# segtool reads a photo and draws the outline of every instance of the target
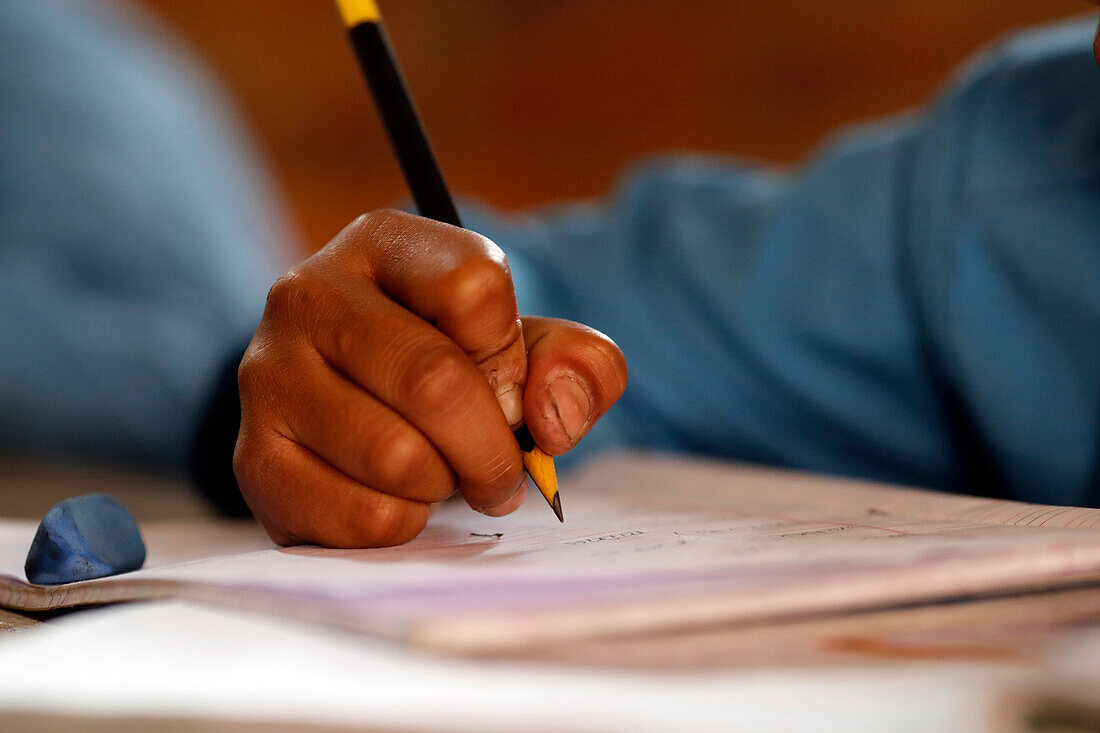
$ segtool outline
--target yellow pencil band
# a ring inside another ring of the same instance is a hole
[[[365,22],[378,22],[381,18],[379,8],[374,0],[336,0],[347,27],[351,28]]]

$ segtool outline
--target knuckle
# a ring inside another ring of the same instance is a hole
[[[251,485],[251,461],[252,457],[251,442],[242,434],[236,442],[232,459],[232,467],[239,486],[242,490]]]
[[[402,544],[414,538],[423,528],[426,523],[426,511],[421,511],[419,506],[409,503],[394,501],[378,501],[366,513],[367,526],[363,530],[363,541],[371,546],[390,546]]]
[[[365,349],[363,340],[354,327],[340,327],[329,331],[328,336],[328,344],[325,348],[326,356],[337,363],[344,364],[354,364],[365,358],[372,353],[373,349]]]
[[[382,501],[375,504],[368,515],[368,537],[371,544],[386,545],[395,544],[395,539],[402,534],[405,523],[402,507],[395,502],[389,501]]]
[[[268,312],[276,314],[285,310],[285,306],[293,299],[293,291],[302,276],[299,268],[295,267],[278,277],[269,289],[266,300],[266,304]]]
[[[242,414],[241,424],[243,428],[250,422],[257,422],[261,420],[270,420],[273,416],[284,412],[285,389],[288,379],[293,379],[293,372],[289,365],[290,361],[285,353],[274,349],[271,345],[254,341],[237,368],[237,385]]]
[[[430,457],[421,438],[410,431],[394,429],[386,432],[377,439],[370,459],[373,463],[373,472],[384,487],[398,489],[407,489],[421,483]]]
[[[419,349],[411,358],[401,376],[401,385],[398,391],[406,404],[414,406],[417,411],[427,415],[448,413],[465,396],[470,383],[469,376],[471,364],[466,356],[456,347],[445,343]]]
[[[364,213],[357,217],[348,228],[351,233],[351,239],[358,244],[372,245],[392,241],[403,228],[409,216],[403,212],[392,209],[380,209]]]
[[[252,508],[253,502],[266,488],[274,484],[278,477],[273,475],[275,471],[275,463],[271,458],[272,449],[269,441],[265,440],[253,430],[243,427],[235,445],[232,461],[232,467],[242,496]]]
[[[260,378],[259,373],[261,370],[259,359],[249,350],[242,359],[237,370],[237,378],[239,395],[242,401],[248,401],[253,395]]]
[[[392,208],[383,208],[370,211],[362,214],[357,218],[355,223],[358,228],[362,230],[372,231],[392,225],[398,221],[407,218],[409,215]]]
[[[306,267],[300,266],[289,271],[278,279],[269,292],[264,318],[264,323],[271,342],[288,342],[298,335],[312,341],[322,334],[333,332],[333,323],[340,323],[341,314],[347,306],[341,289],[320,272],[315,272]],[[347,330],[336,328],[334,333],[339,334]]]
[[[510,270],[503,256],[488,255],[470,258],[458,264],[444,277],[441,287],[447,301],[458,316],[475,317],[498,313],[507,318],[509,323],[513,320],[515,310],[512,280]]]
[[[278,278],[268,292],[265,311],[267,316],[278,320],[304,313],[309,313],[317,304],[321,288],[302,266],[298,266],[288,271]]]

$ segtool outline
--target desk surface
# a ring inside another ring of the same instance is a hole
[[[1100,589],[1100,585],[939,605],[851,614],[825,619],[791,620],[765,627],[736,627],[626,641],[610,641],[542,652],[539,658],[571,664],[674,668],[708,668],[783,663],[794,664],[874,660],[981,659],[1025,657],[1052,638],[1090,626],[1100,629]],[[69,496],[102,491],[118,497],[140,520],[193,520],[214,516],[207,504],[190,489],[183,477],[120,466],[44,460],[0,454],[0,504],[6,517],[38,519],[55,503]],[[22,630],[41,622],[43,618],[0,609],[0,634]],[[811,660],[803,651],[813,648]]]
[[[0,455],[0,510],[5,518],[40,519],[56,503],[71,496],[99,492],[109,493],[121,500],[139,520],[195,519],[212,515],[211,509],[187,484],[182,476],[116,465],[95,464],[63,459],[49,461],[10,453]],[[39,623],[39,618],[0,609],[0,634],[21,630]]]
[[[954,661],[1005,664],[1044,672],[1051,648],[1083,633],[1100,632],[1100,584],[1020,595],[971,599],[954,603],[873,611],[822,618],[789,620],[776,624],[710,629],[694,632],[592,643],[525,654],[524,659],[571,666],[663,670],[703,670],[789,667],[815,669],[883,663],[891,665]],[[62,497],[102,490],[118,496],[141,519],[197,519],[211,514],[180,478],[112,467],[50,464],[11,456],[0,458],[0,503],[8,516],[37,518]],[[53,716],[21,717],[0,713],[0,730],[71,730],[72,719]],[[47,620],[0,610],[0,642]],[[207,730],[193,721],[166,720],[163,726],[140,728],[144,730]]]

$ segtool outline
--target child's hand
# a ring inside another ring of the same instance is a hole
[[[509,268],[499,247],[470,231],[387,210],[362,216],[322,250],[277,280],[269,295],[264,316],[238,371],[243,417],[233,465],[245,500],[275,541],[284,544],[306,542],[335,547],[389,546],[411,540],[425,526],[431,505],[459,490],[472,508],[497,517],[517,509],[527,488],[520,453],[511,429],[524,420],[538,444],[553,455],[568,451],[621,395],[626,383],[625,359],[610,338],[578,324],[545,318],[524,318],[520,324]]]

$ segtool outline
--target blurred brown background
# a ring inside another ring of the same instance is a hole
[[[964,57],[1004,31],[1090,10],[1076,0],[502,0],[380,0],[388,28],[452,188],[508,208],[602,193],[625,164],[642,154],[671,149],[707,150],[785,163],[795,161],[828,132],[846,123],[893,112],[925,101]],[[394,202],[404,191],[331,0],[142,0],[191,41],[235,93],[283,183],[309,247],[319,247],[357,213]]]

